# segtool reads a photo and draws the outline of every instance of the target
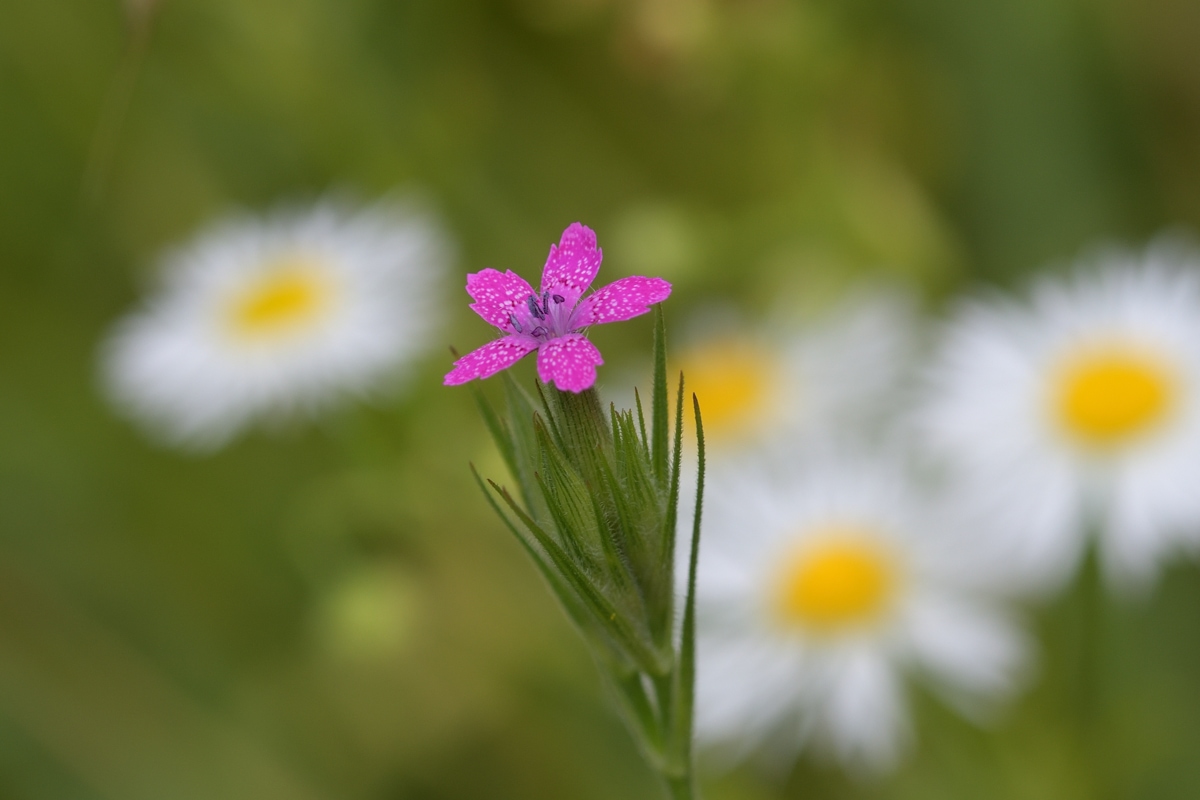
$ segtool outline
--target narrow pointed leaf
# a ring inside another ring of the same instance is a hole
[[[652,442],[651,451],[655,477],[661,489],[666,491],[668,476],[668,406],[666,368],[666,349],[665,318],[661,305],[655,305],[654,310],[654,338],[653,342],[654,366],[652,400]]]
[[[519,474],[519,468],[516,458],[516,453],[511,432],[479,388],[474,385],[473,390],[474,398],[487,427],[510,473],[515,480]]]
[[[643,622],[646,618],[645,605],[638,576],[630,557],[628,537],[630,531],[623,516],[625,502],[613,477],[607,461],[602,459],[596,464],[598,476],[596,490],[591,493],[593,513],[607,534],[604,538],[606,570],[615,588],[620,594],[626,607],[635,618]]]
[[[586,574],[568,558],[561,548],[515,501],[508,492],[491,481],[487,481],[529,531],[566,582],[577,591],[584,605],[605,630],[624,648],[641,669],[652,674],[662,674],[671,668],[661,655],[648,646],[644,637],[631,627],[628,619],[622,615],[600,591]]]
[[[671,646],[671,632],[674,624],[673,615],[674,589],[669,559],[664,557],[665,498],[656,486],[651,466],[639,441],[632,414],[614,415],[615,469],[611,474],[606,473],[606,485],[614,495],[627,555],[643,597],[652,636],[660,648],[667,649]]]
[[[549,387],[536,380],[535,385],[545,418],[554,437],[556,442],[560,448],[564,447],[562,435],[558,428],[557,419],[551,408],[546,396],[546,392]]]
[[[563,453],[549,441],[549,436],[543,429],[540,434],[543,446],[544,476],[539,475],[538,480],[547,503],[555,503],[554,512],[562,516],[563,523],[572,527],[563,528],[564,544],[569,548],[582,548],[582,555],[596,571],[606,575],[621,594],[634,589],[635,580],[627,564],[620,540],[621,531],[614,515],[613,502],[599,502],[596,484],[589,486]],[[640,601],[629,603],[640,612]],[[606,464],[605,459],[600,459],[600,466]]]
[[[602,566],[603,538],[606,534],[598,524],[592,510],[592,504],[588,490],[582,478],[557,447],[542,421],[538,419],[535,426],[541,451],[542,471],[535,476],[546,504],[562,535],[562,542],[566,548],[577,554],[578,558],[597,567]]]
[[[638,539],[639,530],[636,518],[637,511],[626,496],[607,462],[598,462],[600,482],[605,494],[612,498],[612,510],[616,517],[609,529],[612,534],[609,555],[614,563],[613,568],[620,567],[618,580],[627,581],[630,587],[638,591],[638,607],[643,606],[640,591],[641,580],[634,562],[634,558],[640,546]],[[602,512],[602,506],[597,501],[596,512],[599,516]]]
[[[695,599],[705,476],[705,444],[699,401],[693,393],[693,404],[697,435],[698,457],[698,480],[689,559],[688,578],[677,670],[672,741],[675,746],[675,756],[680,764],[690,773],[695,696],[695,666],[696,656],[695,633]]]
[[[516,468],[513,474],[521,493],[521,497],[532,516],[545,526],[553,526],[541,496],[535,490],[536,482],[533,476],[540,466],[539,452],[534,425],[535,410],[531,398],[506,371],[502,377],[508,408],[508,428],[513,444],[513,458]]]
[[[578,594],[547,561],[545,557],[512,522],[496,502],[472,463],[470,469],[475,480],[489,505],[522,546],[563,607],[568,616],[581,632],[593,645],[593,650],[615,670],[624,673],[635,668],[630,659],[613,641],[607,633],[596,625],[593,615],[584,607]]]
[[[643,448],[649,453],[650,449],[650,445],[647,433],[643,408],[639,392],[635,386],[635,403],[636,407],[638,424],[640,433],[640,438]]]
[[[684,389],[684,374],[680,373],[676,402],[674,443],[665,521],[662,535],[664,542],[661,568],[667,574],[674,575],[674,559],[678,513],[678,504],[682,442],[682,421]]]
[[[610,676],[616,694],[630,725],[637,737],[645,755],[657,769],[662,767],[664,760],[664,733],[661,721],[643,683],[642,673],[633,673],[622,676]]]
[[[576,394],[568,391],[550,390],[548,398],[562,441],[563,449],[567,456],[589,482],[595,480],[597,459],[606,457],[611,450],[612,440],[607,418],[594,388]]]

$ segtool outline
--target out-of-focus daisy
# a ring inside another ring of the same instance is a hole
[[[161,439],[200,449],[219,446],[256,417],[284,417],[320,408],[342,395],[365,393],[428,348],[439,314],[437,305],[448,249],[431,217],[395,201],[359,210],[331,201],[308,209],[279,211],[264,219],[236,218],[215,225],[163,260],[160,285],[144,307],[121,322],[105,345],[102,365],[106,385],[117,406]]]
[[[1046,279],[1035,286],[1029,305],[998,301],[968,306],[951,322],[930,373],[928,401],[919,418],[924,441],[950,464],[961,496],[1013,551],[1014,563],[1045,587],[1061,582],[1077,562],[1089,528],[1098,532],[1105,570],[1117,582],[1134,585],[1148,583],[1164,555],[1182,540],[1200,541],[1200,493],[1195,484],[1200,471],[1200,257],[1164,241],[1139,258],[1110,253],[1066,279]]]
[[[787,458],[750,462],[713,477],[698,576],[699,651],[697,731],[701,741],[724,746],[736,758],[757,750],[785,759],[807,744],[852,768],[883,769],[895,761],[908,732],[902,673],[912,670],[963,711],[981,711],[1013,690],[1027,655],[1024,638],[996,602],[980,594],[980,586],[995,576],[969,557],[899,470],[879,459],[859,462],[838,454],[804,467]]]
[[[784,431],[800,436],[833,433],[842,436],[862,434],[896,399],[895,394],[913,348],[915,326],[907,298],[884,294],[857,297],[831,310],[817,323],[801,327],[782,325],[756,334],[733,328],[733,333],[708,335],[680,351],[676,366],[684,372],[689,391],[696,392],[703,409],[706,435],[717,452],[758,445]]]

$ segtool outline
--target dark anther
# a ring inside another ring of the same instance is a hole
[[[544,336],[548,332],[546,328],[542,326],[538,326],[530,332],[531,336],[538,337]]]
[[[542,298],[542,304],[544,312],[547,316],[550,312],[549,301],[549,292],[544,292]]]
[[[531,314],[538,319],[544,319],[544,314],[538,304],[535,295],[530,295],[527,301],[527,304]]]
[[[515,329],[517,333],[522,333],[522,327],[517,319],[514,314],[509,314],[509,319],[511,326]]]
[[[552,298],[556,304],[560,304],[566,301],[563,296],[557,294],[552,296]]]

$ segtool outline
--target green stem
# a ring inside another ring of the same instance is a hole
[[[1105,629],[1105,597],[1098,535],[1093,531],[1080,575],[1078,621],[1078,644],[1075,669],[1076,691],[1076,714],[1080,740],[1094,785],[1094,796],[1098,798],[1109,796],[1107,741],[1104,728],[1105,714],[1105,674],[1106,664]]]
[[[117,155],[122,132],[131,109],[138,80],[148,51],[157,2],[143,2],[130,7],[128,16],[129,34],[123,55],[110,84],[90,146],[81,188],[81,196],[87,210],[91,211],[98,207],[103,197],[105,186]]]
[[[1080,572],[1078,606],[1078,646],[1076,656],[1076,711],[1081,728],[1091,737],[1100,713],[1100,674],[1102,607],[1104,601],[1102,579],[1097,548],[1093,546],[1087,552]]]
[[[663,776],[667,786],[669,797],[673,800],[694,800],[697,796],[694,790],[694,781],[689,771],[689,774],[680,777],[670,776]]]
[[[663,748],[663,726],[656,713],[642,683],[641,674],[636,672],[625,676],[614,676],[614,682],[620,694],[632,721],[636,723],[638,736],[644,746],[652,752],[655,758],[661,759],[661,752]]]

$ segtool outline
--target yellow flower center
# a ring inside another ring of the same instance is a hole
[[[751,433],[767,421],[774,392],[775,367],[760,348],[749,342],[725,340],[708,344],[686,353],[680,360],[679,367],[684,373],[688,390],[696,394],[701,406],[706,435],[718,438],[732,438]]]
[[[836,532],[806,547],[784,562],[777,588],[776,611],[782,621],[821,633],[829,633],[859,626],[878,618],[891,605],[897,582],[897,567],[894,556],[872,536],[857,534],[853,531]]]
[[[252,338],[294,331],[320,318],[329,307],[332,292],[329,280],[320,266],[304,259],[291,258],[281,261],[266,271],[263,275],[233,297],[230,312],[230,326],[236,334],[243,338]]]
[[[1173,376],[1160,362],[1141,353],[1114,349],[1095,352],[1075,360],[1063,370],[1058,388],[1057,407],[1060,423],[1075,440],[1089,447],[1107,448],[1123,444],[1152,429],[1167,417],[1175,403],[1177,390]]]

